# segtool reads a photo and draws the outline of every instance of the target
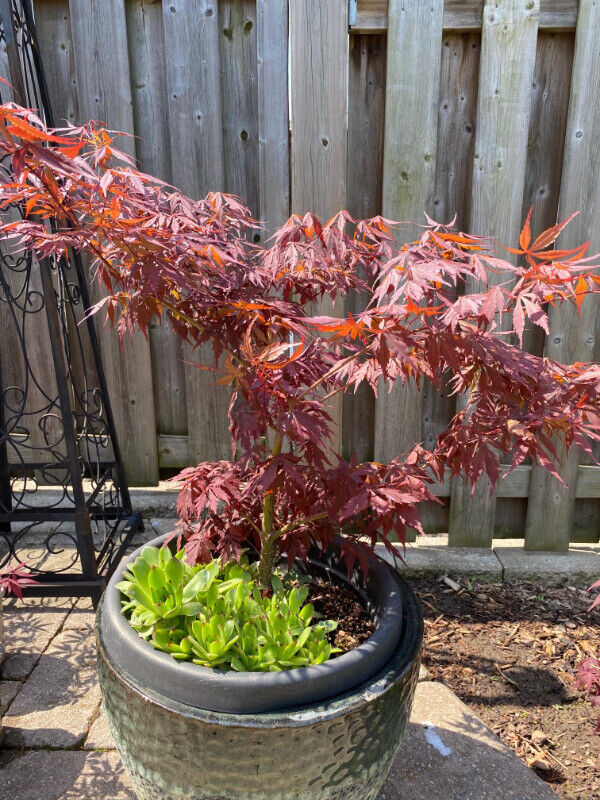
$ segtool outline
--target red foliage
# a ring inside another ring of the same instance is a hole
[[[15,567],[11,567],[7,572],[0,574],[0,590],[4,595],[13,594],[21,600],[23,596],[22,588],[26,585],[31,584],[36,582],[20,563]]]
[[[590,657],[586,659],[580,664],[576,679],[576,684],[578,688],[584,690],[590,699],[593,707],[600,707],[600,660],[598,652],[596,657]],[[600,605],[600,590],[596,597],[590,606],[590,610]],[[589,588],[589,591],[596,589],[600,589],[600,579]],[[596,725],[595,732],[600,733],[600,717]]]
[[[524,264],[515,266],[495,254],[489,241],[428,220],[418,240],[399,249],[394,240],[393,224],[379,217],[358,222],[343,211],[324,223],[311,214],[291,217],[266,247],[251,243],[257,224],[238,198],[212,193],[198,203],[140,171],[114,148],[111,135],[93,122],[82,128],[48,132],[32,113],[9,104],[0,108],[0,151],[11,158],[15,181],[0,187],[0,204],[22,203],[29,215],[22,221],[1,226],[4,234],[38,255],[61,254],[69,247],[88,253],[109,296],[101,303],[122,337],[163,317],[193,348],[210,341],[215,360],[203,366],[232,388],[229,416],[233,459],[183,470],[179,502],[180,530],[191,557],[205,559],[213,552],[236,556],[245,542],[253,539],[267,563],[280,551],[303,556],[312,541],[326,543],[338,531],[345,531],[345,552],[349,566],[380,538],[391,550],[393,540],[403,541],[407,526],[419,530],[418,503],[434,499],[428,487],[443,475],[464,473],[473,484],[485,472],[494,484],[499,477],[501,456],[512,454],[512,469],[530,457],[557,475],[556,441],[590,452],[590,441],[600,437],[600,367],[590,364],[564,365],[527,354],[511,343],[497,322],[502,315],[512,315],[516,338],[521,341],[526,320],[548,331],[547,305],[569,302],[579,306],[585,294],[599,290],[591,259],[584,257],[586,245],[571,251],[549,250],[565,223],[555,226],[531,243],[528,217],[519,242]],[[367,382],[375,392],[397,380],[422,382],[424,378],[464,395],[467,401],[429,453],[418,444],[388,464],[349,462],[331,451],[333,424],[328,412],[328,397]],[[371,296],[365,312],[343,317],[343,297],[354,289]],[[333,298],[343,318],[308,315],[312,303]],[[479,288],[474,294],[456,296],[467,280]],[[506,279],[498,286],[487,285],[490,270]]]

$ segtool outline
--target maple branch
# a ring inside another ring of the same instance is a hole
[[[261,548],[261,552],[259,566],[259,573],[261,582],[265,588],[270,588],[275,556],[274,546],[274,541],[272,537],[273,517],[275,502],[275,489],[269,489],[265,494],[263,502],[262,529],[260,534]],[[276,456],[281,453],[282,445],[282,437],[278,431],[272,450],[272,455]]]
[[[272,534],[272,537],[274,541],[286,534],[298,528],[319,520],[327,518],[329,516],[328,512],[320,512],[320,513],[307,518],[298,519],[291,522],[284,526],[278,531]]]
[[[350,363],[359,356],[369,351],[366,346],[363,350],[355,352],[338,363],[298,395],[295,399],[298,401],[302,400],[306,395],[316,388],[323,382],[333,376],[337,372]]]
[[[262,534],[260,527],[246,514],[243,512],[241,512],[242,517],[247,521],[259,536],[259,538]]]

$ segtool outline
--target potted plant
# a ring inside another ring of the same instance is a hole
[[[600,431],[597,409],[600,369],[592,365],[562,365],[524,353],[499,333],[498,316],[511,313],[519,341],[527,319],[547,330],[546,304],[580,301],[598,285],[582,248],[569,252],[548,250],[566,223],[554,227],[532,242],[528,218],[519,241],[524,264],[515,266],[493,254],[488,240],[427,221],[417,242],[397,248],[391,225],[380,217],[357,222],[343,211],[325,224],[311,214],[291,218],[266,247],[254,243],[255,221],[238,198],[215,193],[196,203],[140,171],[114,148],[110,133],[96,126],[48,132],[31,111],[1,106],[0,147],[12,161],[14,182],[0,186],[0,202],[23,204],[26,218],[2,227],[18,246],[42,255],[62,255],[68,246],[88,254],[108,295],[93,311],[103,307],[122,337],[162,317],[198,353],[213,349],[205,368],[231,388],[229,418],[233,457],[182,471],[177,532],[128,557],[111,580],[101,602],[97,622],[99,669],[106,714],[124,763],[140,798],[375,799],[399,746],[409,716],[418,670],[423,622],[410,587],[380,558],[375,545],[399,558],[407,527],[419,529],[418,504],[435,501],[429,486],[446,475],[462,475],[474,485],[484,474],[496,484],[502,456],[512,453],[512,468],[530,458],[557,473],[556,442],[587,448]],[[463,396],[459,411],[430,452],[418,444],[388,464],[344,459],[334,451],[332,406],[342,394],[366,381],[376,393],[397,382],[426,380]],[[345,646],[334,626],[345,621],[344,595],[363,608],[367,638]],[[343,317],[343,297],[356,290],[368,296],[365,312]],[[311,309],[323,301],[336,303],[341,318],[316,314]],[[318,616],[317,595],[325,589],[336,602]],[[455,297],[465,281],[479,281],[478,293]],[[488,287],[487,270],[503,273],[505,283]]]

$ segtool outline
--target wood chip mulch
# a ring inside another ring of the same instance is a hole
[[[600,736],[592,732],[600,710],[593,709],[574,683],[579,661],[600,651],[600,608],[588,613],[591,595],[576,587],[547,588],[526,583],[492,585],[445,577],[416,580],[411,582],[421,601],[425,619],[425,638],[423,660],[433,679],[445,683],[529,766],[564,800],[598,800],[600,796]]]

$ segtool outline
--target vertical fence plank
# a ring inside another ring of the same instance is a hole
[[[133,133],[133,120],[125,12],[123,0],[70,0],[70,11],[77,80],[79,113],[82,120],[99,119],[112,128]],[[98,324],[105,372],[126,471],[132,483],[147,484],[158,480],[158,466],[155,417],[149,344],[143,335],[138,333],[121,348],[117,336],[107,327]],[[119,143],[124,150],[134,153],[133,139],[126,139]]]
[[[482,46],[480,64],[477,117],[471,199],[470,232],[494,236],[503,244],[516,242],[520,227],[525,175],[530,107],[530,97],[534,71],[539,8],[539,0],[486,0],[483,13]],[[491,546],[496,502],[487,479],[482,477],[471,495],[471,487],[461,479],[453,479],[450,509],[449,540],[452,545]],[[501,276],[490,275],[490,281],[503,280]]]
[[[556,33],[540,31],[538,35],[536,60],[531,100],[531,117],[528,141],[528,152],[522,217],[524,218],[533,204],[532,230],[539,232],[555,223],[559,197],[573,52],[574,34],[570,32]],[[527,497],[498,497],[495,515],[494,538],[523,538],[527,511]],[[526,351],[539,355],[543,353],[545,334],[539,327],[528,323],[524,331],[523,346]],[[579,504],[589,502],[581,500]]]
[[[600,92],[600,50],[597,39],[597,32],[600,26],[600,4],[595,0],[582,0],[579,5],[571,93],[565,142],[564,160],[558,217],[562,218],[577,210],[581,212],[560,238],[558,247],[567,248],[591,238],[591,253],[599,252],[600,236],[598,231],[597,210],[600,205],[600,157],[597,141],[597,132],[600,125],[600,106],[597,99]],[[550,475],[534,465],[532,472],[525,536],[525,547],[529,550],[567,550],[569,545],[577,480],[578,454],[574,448],[567,457],[562,449],[563,464],[560,473],[567,486],[562,485]],[[550,333],[546,339],[545,354],[550,358],[565,363],[592,360],[596,337],[597,297],[584,299],[579,317],[576,310],[566,306],[550,309],[549,317]]]
[[[242,198],[256,218],[259,214],[259,186],[257,178],[258,148],[258,130],[256,4],[253,0],[219,0],[221,69],[222,75],[222,111],[225,173],[225,190]]]
[[[163,7],[172,168],[173,183],[195,199],[203,197],[209,192],[224,190],[225,174],[223,140],[219,17],[217,0],[169,0]],[[215,379],[212,373],[190,366],[185,368],[187,412],[190,457],[192,461],[221,459],[230,455],[227,413],[229,394],[226,388],[214,386]],[[210,363],[212,356],[211,346],[207,345],[196,351],[184,348],[185,357],[187,361]]]
[[[325,3],[314,0],[290,0],[290,79],[291,115],[291,212],[301,214],[311,210],[326,220],[346,205],[346,194],[348,92],[348,0],[329,0]],[[330,412],[336,424],[333,446],[334,451],[341,452],[342,399],[339,394],[331,404]],[[319,313],[330,314],[336,310],[329,301],[320,304]]]
[[[456,227],[464,232],[469,226],[470,194],[476,121],[479,64],[481,47],[481,36],[479,32],[466,32],[446,31],[443,36],[440,72],[440,89],[438,107],[438,126],[434,197],[431,205],[434,219],[446,224],[456,217]]]
[[[266,239],[288,219],[290,211],[289,161],[288,57],[288,27],[289,21],[288,0],[256,0],[257,21],[258,125],[259,146],[258,151],[258,175],[260,206],[260,218],[266,227],[262,239]]]
[[[384,36],[356,35],[350,38],[349,59],[349,107],[347,179],[347,209],[356,218],[369,218],[381,212],[383,165],[383,140],[385,113],[386,40]],[[343,399],[343,454],[349,458],[354,452],[360,460],[372,460],[374,456],[374,431],[375,397],[369,386],[361,385],[355,394],[346,394]],[[346,310],[353,313],[364,309],[365,301],[357,292],[347,297]]]
[[[35,0],[34,6],[36,29],[40,51],[55,120],[57,125],[63,125],[66,121],[75,124],[79,119],[77,87],[68,0]]]
[[[553,33],[539,32],[531,105],[531,121],[528,142],[528,153],[522,217],[528,213],[529,208],[533,206],[531,225],[533,231],[542,231],[556,222],[560,190],[565,136],[573,60],[574,36],[572,32]],[[544,344],[544,332],[537,326],[528,325],[525,330],[523,347],[529,352],[542,355]]]
[[[383,216],[396,220],[422,222],[434,189],[437,131],[437,109],[439,94],[443,12],[443,0],[432,0],[424,4],[421,0],[390,0],[388,10],[386,102],[383,179]],[[422,438],[421,397],[416,386],[412,383],[404,386],[395,385],[390,393],[382,387],[376,405],[375,430],[375,459],[384,462],[406,453],[416,439]],[[399,243],[413,239],[418,230],[413,226],[406,226],[399,231]]]
[[[438,115],[437,150],[433,199],[429,209],[435,220],[446,223],[455,218],[458,230],[468,229],[473,151],[476,121],[477,95],[481,36],[479,32],[445,31],[442,42]],[[424,381],[422,389],[422,436],[425,447],[434,449],[438,436],[447,426],[456,411],[456,398],[444,384],[438,393],[429,381]],[[449,509],[449,497],[443,497],[442,504],[434,503],[423,504],[420,510],[421,523],[428,534],[448,531]]]
[[[81,121],[78,102],[76,72],[68,0],[35,0],[34,7],[36,30],[53,116],[56,124],[61,126],[67,123],[75,124]],[[69,367],[74,378],[75,385],[82,393],[84,385],[84,371],[88,376],[89,380],[96,381],[96,374],[91,345],[88,336],[78,337],[75,327],[83,318],[83,310],[80,304],[74,304],[73,309],[73,318],[67,320],[67,332],[70,349]],[[75,405],[81,402],[81,398],[74,398]]]
[[[166,181],[171,182],[171,161],[167,89],[165,79],[165,44],[161,4],[148,0],[126,0],[126,10],[134,125],[138,161],[141,169]],[[183,434],[187,432],[185,377],[182,349],[177,336],[165,325],[153,324],[149,333],[157,427],[158,434]]]

